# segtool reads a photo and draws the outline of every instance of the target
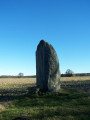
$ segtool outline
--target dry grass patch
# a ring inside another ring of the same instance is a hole
[[[28,87],[34,85],[36,85],[36,78],[0,78],[0,89],[5,89],[18,88],[23,88]],[[78,80],[78,82],[81,81],[81,82],[84,81],[90,80],[90,76],[84,76],[82,77],[61,77],[60,82],[61,80],[61,84],[63,84],[63,82],[77,82]]]
[[[27,86],[34,84],[36,84],[36,78],[0,78],[0,88],[3,88],[1,89],[6,88],[19,88]],[[82,77],[61,77],[61,82],[65,81],[69,82],[67,81],[81,81],[90,80],[90,76],[84,76]]]
[[[0,78],[0,88],[4,88],[15,87],[20,86],[18,87],[22,86],[21,87],[24,85],[35,84],[36,82],[36,78]]]
[[[90,80],[90,76],[85,76],[81,77],[61,77],[61,81],[79,81]]]

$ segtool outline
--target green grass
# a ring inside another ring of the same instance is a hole
[[[12,105],[11,106],[0,113],[0,120],[11,120],[16,117],[23,116],[29,119],[30,120],[90,120],[90,93],[76,92],[78,91],[72,90],[64,90],[66,89],[62,90],[60,94],[58,95],[53,94],[49,95],[48,94],[44,94],[40,96],[36,94],[37,95],[31,95],[33,96],[27,95],[23,95],[25,96],[19,97],[19,98],[12,101]]]

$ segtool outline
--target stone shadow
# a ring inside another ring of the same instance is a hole
[[[8,89],[7,87],[7,89],[1,88],[0,91],[0,102],[4,102],[11,101],[20,97],[28,94],[28,87],[24,87],[24,86],[23,84],[22,88],[12,88]],[[33,84],[31,85],[30,83],[30,86],[35,86]]]

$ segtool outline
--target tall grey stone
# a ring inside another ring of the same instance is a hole
[[[37,47],[36,54],[36,83],[39,88],[45,91],[56,92],[58,92],[60,89],[60,78],[59,63],[58,58],[56,52],[52,46],[53,45],[51,45],[47,42],[43,40],[42,39]]]

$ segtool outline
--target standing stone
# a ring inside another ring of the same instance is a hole
[[[54,92],[58,92],[60,89],[60,78],[59,63],[58,58],[56,52],[52,46],[53,45],[51,45],[47,42],[43,40],[42,39],[37,47],[36,56],[36,83],[38,87],[44,91]]]

